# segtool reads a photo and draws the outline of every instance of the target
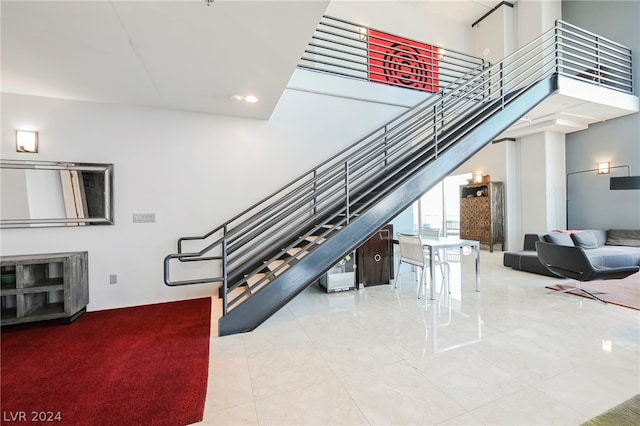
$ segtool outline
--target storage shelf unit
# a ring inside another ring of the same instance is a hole
[[[488,245],[491,253],[495,244],[501,244],[501,249],[504,250],[504,198],[502,182],[484,182],[460,186],[460,235],[461,239],[476,240],[483,244]]]
[[[7,325],[54,319],[66,319],[69,323],[85,311],[88,300],[88,252],[70,252],[66,253],[8,256],[0,258],[0,275],[1,279],[0,294],[1,301],[0,312],[1,325]]]

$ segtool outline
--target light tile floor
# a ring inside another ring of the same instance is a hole
[[[313,285],[252,333],[215,338],[211,342],[211,364],[203,425],[397,425],[406,424],[479,425],[577,425],[640,392],[640,312],[565,294],[551,293],[544,286],[561,280],[512,270],[502,266],[502,252],[481,251],[481,293],[475,292],[473,255],[451,263],[450,294],[439,292],[439,300],[415,299],[415,277],[409,266],[402,266],[398,290],[389,285],[327,295],[319,286]]]

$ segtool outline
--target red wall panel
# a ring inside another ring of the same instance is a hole
[[[369,80],[392,85],[408,87],[415,89],[434,93],[439,90],[439,80],[438,49],[433,46],[370,29],[369,34]]]

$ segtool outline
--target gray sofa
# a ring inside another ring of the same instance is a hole
[[[525,235],[523,250],[505,252],[503,256],[503,265],[518,270],[549,276],[557,276],[544,267],[538,258],[535,247],[535,241],[544,241],[563,245],[580,246],[584,248],[586,254],[594,265],[609,267],[614,267],[636,265],[640,266],[640,230],[599,230],[562,231],[554,231],[543,233]]]

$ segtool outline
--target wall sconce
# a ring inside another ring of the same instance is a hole
[[[16,130],[16,151],[24,153],[38,153],[38,131]]]
[[[483,179],[483,174],[480,172],[476,173],[475,174],[475,182],[478,183],[482,183]]]
[[[598,163],[597,164],[597,170],[598,174],[606,174],[610,173],[610,162],[600,162]]]
[[[368,37],[367,30],[366,28],[359,28],[359,32],[358,37],[361,41],[365,41],[367,38]]]

